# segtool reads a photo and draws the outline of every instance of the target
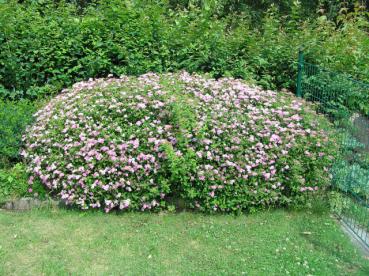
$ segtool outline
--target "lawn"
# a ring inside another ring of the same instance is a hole
[[[255,214],[238,216],[222,215],[207,215],[185,212],[173,214],[121,213],[123,214],[84,213],[68,210],[52,210],[46,209],[20,213],[0,211],[0,275],[289,275],[369,275],[369,261],[364,259],[354,247],[328,212],[266,211]]]

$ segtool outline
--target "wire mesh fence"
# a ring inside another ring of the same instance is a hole
[[[317,108],[318,112],[324,113],[337,129],[340,137],[341,151],[340,158],[337,159],[331,170],[332,178],[332,187],[339,192],[339,199],[335,211],[342,221],[369,247],[369,128],[369,84],[357,81],[345,74],[333,72],[319,66],[304,61],[304,57],[302,52],[299,53],[297,88],[297,95],[304,98],[309,101],[317,103]]]

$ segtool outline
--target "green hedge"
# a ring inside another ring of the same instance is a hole
[[[331,22],[324,16],[311,19],[305,18],[303,11],[299,4],[292,5],[288,16],[282,16],[276,8],[270,8],[264,15],[256,28],[248,13],[243,12],[231,13],[220,17],[212,11],[212,6],[177,10],[172,10],[166,1],[100,1],[99,5],[93,4],[89,5],[82,11],[72,4],[61,1],[25,1],[21,4],[11,0],[0,4],[0,84],[0,95],[7,97],[34,97],[52,94],[64,87],[83,79],[105,76],[111,73],[118,76],[122,74],[138,75],[150,71],[160,72],[181,70],[207,72],[216,77],[223,76],[232,76],[254,81],[267,88],[293,88],[295,80],[297,51],[300,45],[305,44],[307,60],[336,70],[344,71],[363,79],[369,79],[369,55],[369,37],[364,30],[368,23],[359,9],[347,15],[342,14],[337,17],[338,23]]]

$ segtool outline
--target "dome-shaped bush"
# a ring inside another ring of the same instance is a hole
[[[181,197],[194,207],[204,210],[217,210],[228,211],[243,210],[262,205],[286,205],[304,198],[306,194],[317,190],[328,183],[328,169],[335,147],[318,122],[326,122],[296,99],[291,96],[248,86],[242,81],[228,78],[216,80],[186,73],[160,75],[148,74],[137,77],[127,77],[91,80],[75,84],[72,88],[64,91],[36,114],[36,123],[30,127],[25,138],[26,146],[23,153],[31,174],[30,184],[36,177],[68,203],[77,205],[84,209],[101,207],[108,211],[114,208],[143,210],[165,208],[167,196]]]

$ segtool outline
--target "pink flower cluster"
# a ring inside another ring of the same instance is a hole
[[[217,81],[183,73],[180,77],[186,85],[185,92],[197,99],[196,111],[198,126],[190,137],[189,147],[195,151],[197,159],[197,170],[191,177],[191,183],[184,193],[189,200],[196,200],[194,205],[201,209],[230,211],[236,209],[248,209],[252,206],[267,205],[273,204],[277,205],[288,204],[298,197],[305,191],[317,191],[319,186],[325,186],[328,182],[327,167],[336,148],[334,139],[328,137],[328,133],[319,128],[319,122],[325,120],[310,109],[308,104],[289,95],[264,90],[246,85],[242,81],[233,79],[221,79]],[[196,190],[207,191],[207,193],[199,193],[194,199],[192,190],[194,186]]]
[[[107,212],[113,209],[151,210],[165,207],[167,194],[177,191],[195,207],[202,209],[227,211],[261,205],[286,203],[309,188],[323,185],[328,173],[324,169],[329,166],[331,142],[326,133],[320,129],[315,120],[307,120],[305,114],[315,114],[300,101],[290,96],[249,86],[240,80],[228,78],[217,80],[185,73],[158,75],[151,73],[140,76],[90,80],[76,84],[53,99],[36,114],[36,123],[29,128],[25,137],[25,147],[23,154],[31,173],[30,184],[37,178],[68,203],[78,205],[83,209],[104,208]],[[179,161],[176,168],[171,167],[164,145],[170,145]],[[182,174],[183,183],[174,182],[174,169]],[[193,117],[195,124],[185,124],[188,116]],[[190,161],[197,166],[189,168]],[[174,108],[179,102],[181,109]]]

